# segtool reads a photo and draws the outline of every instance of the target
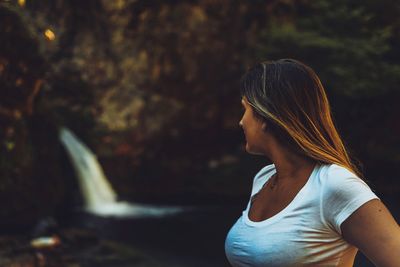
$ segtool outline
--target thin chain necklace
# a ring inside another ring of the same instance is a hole
[[[276,172],[271,178],[271,182],[270,186],[269,186],[272,191],[276,186],[278,181],[278,176]]]
[[[271,191],[272,190],[276,187],[278,181],[278,177],[276,172],[275,174],[271,176],[267,183],[264,183],[263,187],[262,185],[262,188],[267,187],[269,187]],[[251,202],[252,204],[258,196],[260,192],[257,192],[253,197],[252,195]]]

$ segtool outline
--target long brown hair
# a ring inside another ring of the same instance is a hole
[[[281,59],[276,61],[268,61],[257,64],[248,71],[242,78],[241,93],[247,100],[259,118],[267,122],[268,128],[281,144],[285,145],[293,152],[310,158],[321,164],[336,164],[346,168],[361,178],[364,178],[358,166],[360,162],[355,163],[356,159],[352,160],[334,124],[329,103],[323,86],[319,78],[311,68],[300,62],[292,59]]]

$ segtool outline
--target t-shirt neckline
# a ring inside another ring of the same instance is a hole
[[[276,173],[276,169],[274,164],[274,171],[264,183],[262,187],[251,197],[249,201],[246,209],[244,210],[242,215],[246,224],[255,227],[259,227],[271,224],[276,221],[283,217],[299,200],[301,195],[305,193],[308,186],[315,175],[316,172],[320,164],[316,163],[310,175],[307,180],[307,181],[299,191],[290,203],[280,211],[274,215],[264,220],[260,221],[253,221],[249,218],[249,214],[248,214],[250,209],[252,198],[255,195],[259,192],[268,181],[270,177],[271,177]]]

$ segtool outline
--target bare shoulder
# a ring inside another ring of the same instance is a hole
[[[396,256],[400,250],[400,227],[382,201],[378,199],[372,199],[364,204],[353,213],[342,223],[341,228],[344,239],[357,247],[372,261],[378,266],[400,266],[400,259]]]

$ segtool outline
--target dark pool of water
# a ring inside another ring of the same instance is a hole
[[[234,222],[241,211],[241,207],[233,206],[220,206],[216,207],[197,207],[192,210],[164,217],[142,218],[101,218],[94,216],[85,214],[80,216],[73,221],[73,225],[94,230],[101,237],[124,243],[152,255],[160,261],[165,262],[166,266],[229,266],[224,254],[224,243],[226,234]]]

